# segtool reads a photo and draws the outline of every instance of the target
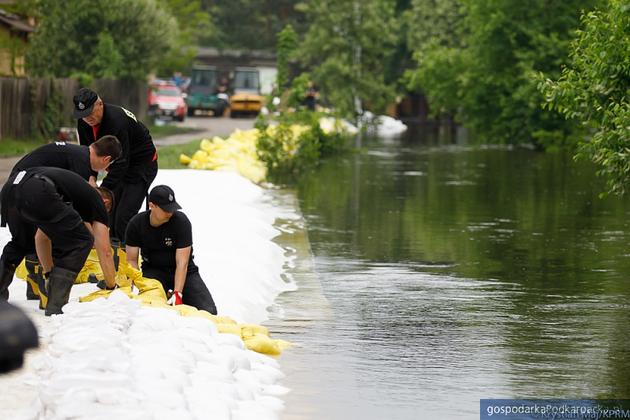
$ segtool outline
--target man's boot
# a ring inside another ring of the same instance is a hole
[[[48,316],[55,314],[62,314],[62,307],[69,301],[70,292],[77,274],[77,273],[58,267],[54,267],[51,272],[48,281],[48,301],[46,306],[45,315]]]
[[[38,336],[37,331],[32,321],[18,308],[1,299],[0,300],[0,373],[5,373],[22,366],[23,362],[24,353],[27,349],[37,347],[38,345]]]
[[[9,291],[8,289],[13,279],[16,267],[15,265],[7,263],[4,258],[0,258],[0,299],[8,300],[9,296]]]
[[[25,265],[27,272],[27,283],[26,294],[27,300],[39,300],[39,289],[36,293],[34,290],[33,284],[39,285],[43,282],[38,280],[39,275],[43,275],[41,265],[40,265],[36,255],[27,255],[25,258]]]

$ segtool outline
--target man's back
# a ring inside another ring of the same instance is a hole
[[[26,170],[26,177],[34,175],[44,176],[53,182],[58,193],[62,196],[63,200],[72,204],[72,206],[79,214],[84,222],[90,222],[97,221],[107,225],[108,223],[108,214],[102,199],[96,189],[75,173],[64,169],[51,167],[37,167]]]
[[[88,180],[91,173],[89,153],[89,148],[84,146],[62,142],[54,142],[38,147],[29,153],[16,163],[10,174],[14,174],[20,171],[36,167],[52,167],[64,169],[71,171],[75,173],[85,180]]]

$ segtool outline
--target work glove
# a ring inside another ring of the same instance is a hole
[[[181,292],[170,290],[169,289],[168,294],[171,297],[167,300],[167,304],[174,306],[183,304],[183,299],[182,301],[183,296]]]
[[[111,287],[107,287],[105,280],[99,280],[96,285],[97,285],[97,287],[103,290],[114,290],[118,288],[119,287],[118,284],[115,284],[114,287],[110,288]]]

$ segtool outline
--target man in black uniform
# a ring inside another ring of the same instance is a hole
[[[46,316],[62,313],[61,308],[69,299],[70,291],[77,274],[81,269],[94,243],[108,288],[115,288],[115,272],[108,231],[108,215],[100,193],[77,174],[61,168],[37,167],[15,173],[8,179],[2,192],[2,201],[8,207],[4,210],[13,239],[5,247],[2,258],[4,265],[0,278],[0,296],[8,298],[8,287],[12,280],[15,269],[27,253],[35,249],[47,276],[47,282],[44,292],[47,296]]]
[[[138,256],[140,250],[143,259],[142,270],[144,277],[158,279],[166,290],[172,293],[168,303],[173,305],[186,304],[216,315],[217,311],[211,295],[199,274],[198,268],[193,261],[192,248],[192,227],[190,221],[184,213],[176,211],[182,207],[176,202],[173,190],[169,186],[161,185],[153,188],[149,195],[149,211],[142,212],[133,217],[128,225],[126,235],[126,243],[127,261],[133,267],[138,269]]]
[[[12,169],[10,177],[23,170],[41,166],[62,168],[76,173],[87,181],[91,178],[93,172],[98,172],[106,169],[109,165],[120,157],[121,151],[121,144],[115,136],[105,135],[95,142],[88,146],[83,146],[61,142],[54,142],[38,147],[19,160]],[[37,268],[38,262],[35,254],[26,254],[26,267],[30,278],[36,282],[39,275]],[[4,201],[1,205],[2,219],[1,226],[6,226],[7,218],[5,212],[8,207]],[[37,295],[33,293],[30,283],[27,283],[27,299],[38,299]],[[0,257],[0,276],[5,270],[6,261]],[[91,185],[96,186],[95,182]]]
[[[110,236],[123,239],[128,222],[140,209],[150,186],[157,173],[157,152],[147,128],[139,121],[133,113],[119,106],[104,103],[94,91],[82,87],[74,97],[74,117],[78,119],[78,129],[80,145],[90,145],[99,137],[107,134],[116,136],[122,145],[122,157],[109,168],[109,173],[104,179],[101,185],[113,191],[115,195],[115,205],[110,224]]]
[[[69,170],[76,173],[88,182],[93,174],[106,169],[110,164],[118,159],[122,152],[120,143],[116,137],[111,135],[105,135],[93,143],[88,146],[79,145],[58,141],[41,146],[35,149],[26,155],[16,163],[11,172],[12,174],[38,166],[55,167]],[[92,185],[96,186],[95,179]]]

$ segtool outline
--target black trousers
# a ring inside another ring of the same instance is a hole
[[[194,307],[200,310],[204,310],[214,315],[217,314],[216,306],[208,289],[198,272],[187,273],[186,279],[182,293],[183,295],[183,303]],[[159,280],[163,285],[165,292],[174,289],[174,272],[148,267],[143,264],[142,268],[143,276],[147,278],[151,278]]]
[[[16,212],[9,211],[8,224],[11,232],[17,232],[20,236],[32,233],[39,227],[50,239],[52,243],[52,254],[54,265],[76,273],[81,270],[94,243],[94,238],[85,225],[82,219],[70,203],[64,202],[53,183],[45,177],[33,176],[13,186]],[[22,245],[24,251],[34,251],[34,241],[32,237],[27,245],[33,244],[32,250]],[[19,240],[26,244],[26,237]]]
[[[148,195],[148,189],[155,178],[157,174],[157,161],[147,163],[142,169],[136,180],[132,183],[122,180],[113,190],[115,199],[114,208],[110,217],[110,236],[120,239],[124,243],[126,228],[131,218],[137,214],[141,208],[144,201]]]

